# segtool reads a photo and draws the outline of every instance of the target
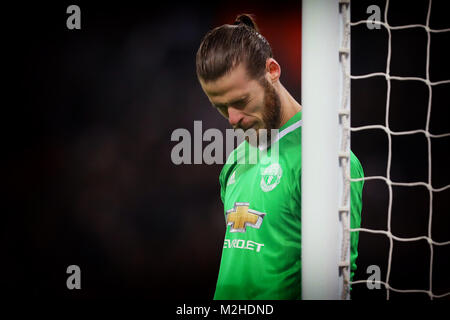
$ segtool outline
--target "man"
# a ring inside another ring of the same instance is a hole
[[[258,134],[265,130],[278,129],[277,136],[269,136],[265,145],[261,139],[252,142],[248,139],[238,146],[230,155],[220,174],[221,196],[225,211],[226,231],[219,274],[214,299],[301,299],[301,110],[301,106],[280,83],[281,67],[273,57],[270,45],[260,33],[251,15],[239,15],[233,25],[224,25],[207,32],[198,50],[196,60],[197,75],[202,88],[215,108],[226,118],[234,129],[253,130]],[[351,228],[360,227],[361,201],[363,182],[358,182],[351,185]],[[266,151],[255,164],[242,161],[248,150],[255,147]],[[351,278],[356,267],[358,235],[351,233]],[[362,166],[352,152],[351,157],[351,178],[363,177]],[[272,154],[275,149],[278,155]]]

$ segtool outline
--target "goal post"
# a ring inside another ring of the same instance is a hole
[[[342,42],[345,28],[342,18],[343,13],[349,19],[349,1],[329,0],[302,0],[302,120],[302,250],[301,254],[302,268],[302,299],[324,299],[333,300],[349,298],[348,281],[350,246],[343,246],[343,239],[350,236],[344,234],[343,229],[349,230],[349,193],[345,193],[345,183],[343,179],[349,171],[349,161],[339,161],[343,159],[349,160],[349,84],[346,88],[349,71],[342,68],[349,68],[349,31],[347,35],[347,41]],[[347,214],[345,219],[339,219],[342,213]],[[346,64],[343,63],[342,55],[345,55]],[[342,139],[347,139],[346,143],[342,143]],[[347,117],[342,122],[342,115]],[[340,6],[344,12],[340,14]],[[343,42],[347,48],[342,48]],[[348,267],[344,269],[339,265]]]

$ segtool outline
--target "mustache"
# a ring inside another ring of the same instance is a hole
[[[255,125],[251,125],[246,127],[239,124],[235,126],[233,126],[233,130],[235,131],[240,129],[244,131],[246,131],[253,128],[254,126]]]
[[[236,130],[240,129],[244,130],[244,131],[248,129],[250,127],[245,127],[239,123],[237,125],[233,126],[233,130],[237,131]]]

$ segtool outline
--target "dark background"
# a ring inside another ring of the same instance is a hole
[[[209,104],[197,81],[195,73],[195,53],[204,34],[213,27],[231,22],[239,12],[254,13],[261,30],[273,47],[275,57],[282,67],[281,83],[301,103],[301,1],[283,1],[262,4],[255,1],[192,3],[162,2],[149,4],[78,1],[74,3],[6,5],[4,9],[4,78],[3,127],[5,199],[1,227],[1,289],[10,296],[83,298],[136,297],[159,299],[211,299],[214,292],[224,234],[224,221],[218,181],[221,165],[173,165],[170,156],[174,143],[170,138],[176,128],[185,128],[193,132],[193,120],[203,120],[203,128],[227,129],[227,123]],[[400,238],[428,235],[429,194],[425,187],[393,187],[391,231]],[[425,83],[392,81],[388,126],[394,131],[426,129],[428,90]],[[428,242],[422,240],[415,242],[393,242],[390,284],[399,289],[428,289],[430,253]],[[407,136],[392,136],[392,162],[390,174],[392,180],[404,182],[428,181],[427,141],[423,133]],[[391,75],[425,77],[427,33],[422,29],[392,30]],[[352,81],[352,126],[386,123],[386,79],[379,77]],[[352,27],[352,75],[386,71],[387,30],[368,30],[365,25]],[[370,130],[352,133],[352,149],[362,163],[366,176],[387,175],[388,140],[385,131]],[[383,181],[367,181],[363,193],[362,227],[387,230],[388,187]],[[379,264],[385,282],[389,252],[388,237],[361,232],[358,267],[355,280],[367,279],[366,267]],[[450,79],[449,47],[450,33],[431,34],[430,81]],[[450,241],[450,189],[433,193],[432,237],[436,241]],[[429,131],[434,134],[450,132],[448,105],[450,83],[433,87]],[[433,187],[440,188],[450,183],[449,152],[450,137],[431,139]],[[392,1],[388,19],[392,25],[425,24],[427,1],[404,2]],[[433,293],[440,294],[450,291],[450,246],[433,246]],[[437,29],[450,27],[442,2],[434,1],[429,26]],[[82,272],[82,289],[71,291],[66,288],[66,267],[79,264]],[[364,283],[353,286],[353,299],[386,299],[386,290],[368,290]],[[365,20],[367,5],[378,4],[384,12],[385,1],[356,1],[352,6],[352,21]],[[81,30],[68,30],[66,8],[75,3],[81,7]],[[427,298],[426,294],[398,294],[391,291],[391,298]]]

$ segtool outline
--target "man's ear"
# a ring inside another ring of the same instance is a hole
[[[279,80],[279,79],[281,75],[281,68],[280,66],[275,59],[271,58],[268,58],[266,61],[266,71],[268,77],[269,77],[268,81],[269,80],[273,83]]]

